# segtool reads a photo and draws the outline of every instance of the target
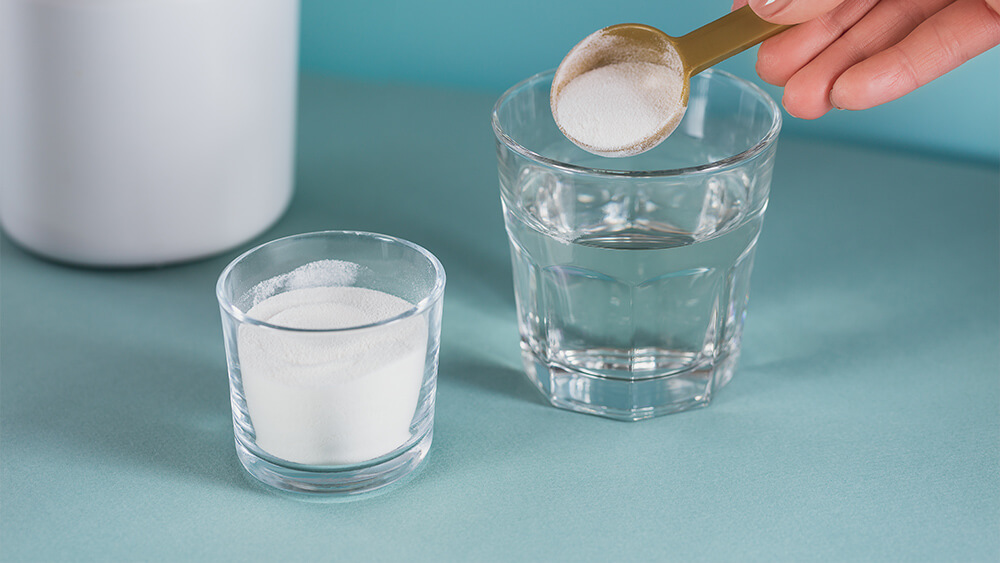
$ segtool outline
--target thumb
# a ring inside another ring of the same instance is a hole
[[[773,23],[784,24],[796,24],[811,20],[828,12],[844,2],[854,0],[749,0],[749,4],[754,12],[762,18]]]

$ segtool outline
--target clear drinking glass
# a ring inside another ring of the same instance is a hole
[[[432,441],[442,303],[446,275],[439,261],[422,247],[393,237],[363,232],[329,231],[286,237],[259,246],[238,257],[222,272],[217,285],[228,363],[236,447],[239,459],[248,472],[263,483],[287,491],[340,497],[373,491],[410,475],[426,456]]]
[[[512,256],[521,345],[526,374],[554,406],[621,420],[638,420],[707,405],[714,392],[730,381],[738,359],[754,252],[766,207],[781,117],[777,106],[761,89],[730,74],[711,69],[692,78],[687,113],[675,132],[660,147],[633,157],[614,159],[596,156],[577,148],[560,133],[550,113],[549,93],[553,72],[540,73],[514,86],[498,100],[491,118],[497,141],[500,188]]]

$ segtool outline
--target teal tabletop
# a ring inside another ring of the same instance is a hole
[[[770,205],[757,253],[741,363],[734,379],[707,408],[636,423],[624,423],[558,410],[546,404],[522,374],[508,248],[500,208],[490,111],[498,93],[345,81],[307,76],[301,84],[295,197],[286,215],[258,239],[211,259],[158,269],[106,270],[71,268],[28,255],[4,237],[1,242],[2,354],[0,358],[0,559],[19,561],[998,561],[1000,554],[1000,173],[994,165],[783,136],[779,144]],[[295,233],[348,228],[385,233],[416,242],[439,256],[447,271],[435,437],[429,458],[414,479],[381,495],[350,503],[307,503],[265,490],[248,479],[235,456],[222,332],[214,285],[224,265],[253,244]]]

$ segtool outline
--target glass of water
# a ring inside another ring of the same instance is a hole
[[[579,149],[561,134],[552,117],[548,98],[553,72],[540,73],[514,86],[497,101],[492,118],[497,144],[501,197],[512,256],[521,348],[527,376],[554,406],[630,422],[707,405],[715,392],[731,379],[738,360],[755,248],[766,207],[781,118],[777,105],[757,86],[727,73],[711,69],[692,78],[687,113],[676,131],[657,148],[633,157],[614,159],[596,156]]]

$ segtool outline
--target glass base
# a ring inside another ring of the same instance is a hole
[[[717,358],[713,364],[702,364],[680,372],[673,371],[660,377],[645,377],[641,379],[625,379],[604,377],[571,369],[566,366],[542,360],[535,355],[527,344],[522,342],[522,357],[527,377],[553,406],[564,409],[624,421],[637,421],[707,406],[715,393],[731,379],[738,359],[738,352]]]
[[[263,484],[285,492],[316,499],[322,497],[326,500],[350,500],[362,498],[383,491],[387,486],[401,483],[414,473],[426,456],[431,446],[433,430],[429,430],[423,437],[415,442],[409,449],[365,463],[347,466],[311,466],[289,463],[274,459],[267,459],[255,453],[236,437],[236,450],[241,463],[249,474]]]

